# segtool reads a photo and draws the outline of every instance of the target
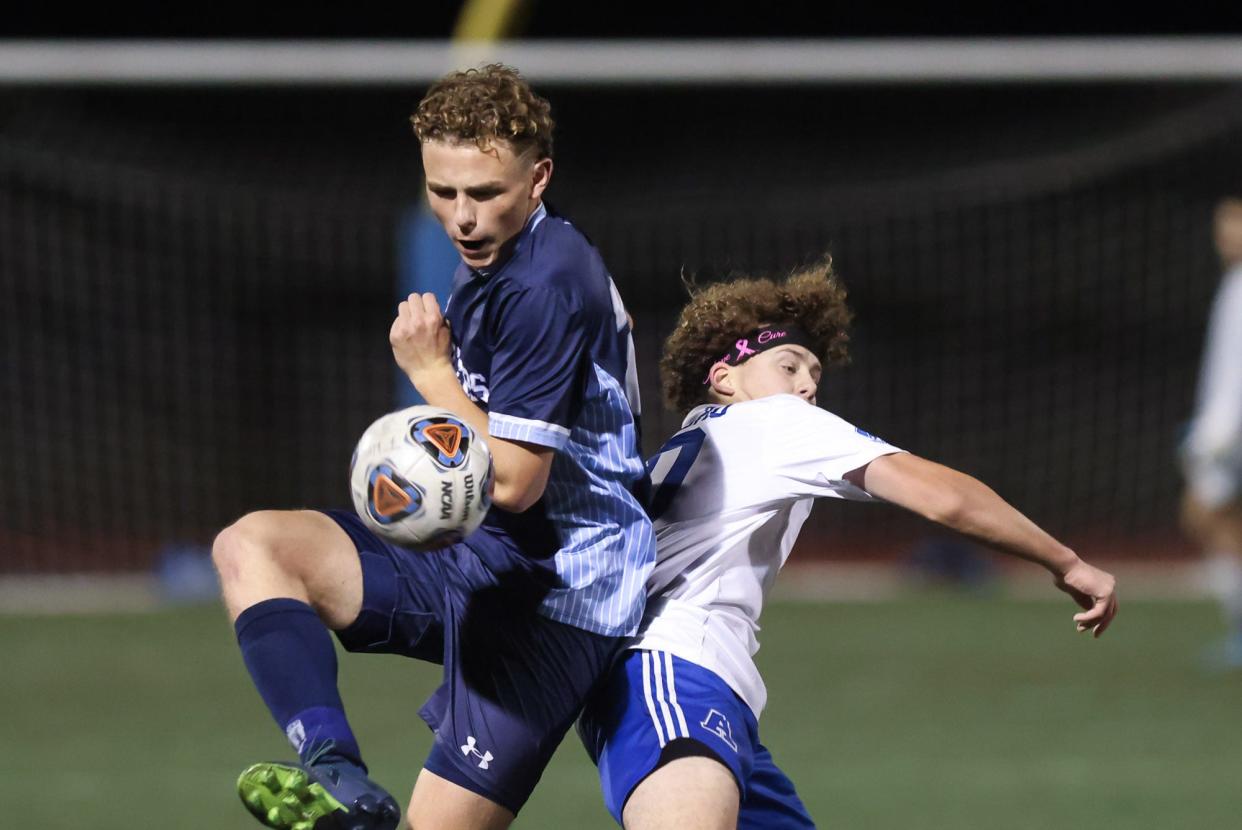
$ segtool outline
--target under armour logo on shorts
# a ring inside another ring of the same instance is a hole
[[[476,747],[476,739],[472,736],[467,736],[467,742],[459,747],[464,755],[472,755],[479,759],[478,767],[482,769],[489,769],[490,762],[494,757],[490,751],[485,751],[481,753]]]

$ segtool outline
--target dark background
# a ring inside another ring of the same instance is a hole
[[[1242,33],[1242,12],[1235,3],[1219,2],[1161,4],[1052,2],[1036,4],[936,3],[916,7],[900,3],[786,2],[764,10],[749,8],[731,11],[718,2],[673,4],[644,2],[587,4],[562,0],[534,0],[522,17],[521,36],[536,38],[794,38],[819,37],[1127,35]],[[87,6],[23,1],[7,5],[0,32],[11,37],[138,37],[345,38],[440,38],[450,36],[461,5],[455,2],[414,3],[398,9],[372,4],[262,4],[214,3],[209,5],[140,3]]]
[[[660,407],[655,367],[661,341],[684,299],[682,275],[779,274],[831,252],[857,312],[852,366],[825,381],[823,404],[887,440],[979,476],[1058,536],[1097,551],[1154,559],[1188,553],[1175,528],[1178,435],[1190,413],[1204,322],[1219,273],[1209,239],[1214,200],[1242,188],[1242,87],[1232,83],[1150,83],[596,88],[541,86],[557,118],[557,171],[549,199],[599,245],[636,320],[648,453],[680,420]],[[168,544],[206,544],[220,527],[253,508],[345,505],[346,470],[355,436],[393,403],[394,375],[385,335],[393,312],[401,220],[421,200],[417,149],[406,120],[422,89],[34,88],[0,87],[0,443],[0,572],[145,569]],[[1236,10],[1133,10],[1116,22],[1043,10],[962,16],[829,6],[758,23],[683,13],[656,17],[601,7],[586,20],[571,4],[538,3],[524,28],[533,37],[964,35],[1231,32],[1239,29]],[[220,8],[202,16],[91,9],[55,22],[47,8],[24,4],[3,22],[6,34],[27,37],[444,37],[457,11],[440,5],[407,19]],[[818,507],[803,555],[848,558],[909,549],[929,528],[888,508]]]

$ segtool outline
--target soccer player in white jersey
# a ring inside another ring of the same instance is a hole
[[[1079,630],[1102,634],[1117,611],[1113,576],[1083,561],[974,478],[898,449],[815,405],[822,367],[845,361],[848,317],[842,288],[826,262],[781,281],[741,280],[712,286],[695,293],[666,344],[660,370],[667,400],[686,414],[683,426],[648,463],[653,487],[649,508],[657,534],[657,565],[648,583],[649,600],[640,631],[580,719],[579,732],[598,767],[607,809],[627,828],[801,828],[814,826],[792,785],[757,738],[757,722],[767,696],[753,659],[762,604],[817,497],[889,501],[1051,571],[1054,583],[1085,609],[1073,617]]]
[[[1228,198],[1217,206],[1214,222],[1215,244],[1225,272],[1213,303],[1200,374],[1197,407],[1181,451],[1186,485],[1182,507],[1183,526],[1207,554],[1213,591],[1221,604],[1229,631],[1224,644],[1208,653],[1213,668],[1242,669],[1242,198]]]

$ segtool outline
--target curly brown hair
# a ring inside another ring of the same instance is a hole
[[[674,330],[665,342],[660,368],[663,393],[668,406],[680,413],[708,400],[709,387],[703,383],[709,369],[733,344],[737,338],[764,325],[796,325],[815,341],[814,351],[825,367],[844,365],[848,360],[848,328],[852,315],[845,302],[846,291],[833,272],[831,258],[826,257],[815,265],[795,271],[781,280],[741,278],[714,284],[698,289],[688,284],[692,299],[683,309]]]
[[[516,69],[500,64],[491,64],[479,68],[451,73],[432,85],[410,119],[420,143],[428,141],[472,142],[485,152],[495,140],[507,141],[518,154],[536,147],[539,159],[552,157],[554,124],[549,103],[535,93]]]

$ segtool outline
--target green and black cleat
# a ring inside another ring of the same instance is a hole
[[[368,778],[365,769],[335,755],[324,758],[309,766],[271,762],[257,763],[246,769],[238,778],[238,792],[247,809],[262,823],[277,830],[397,830],[401,811],[393,797]]]

